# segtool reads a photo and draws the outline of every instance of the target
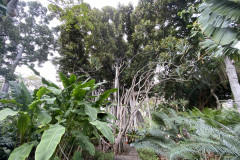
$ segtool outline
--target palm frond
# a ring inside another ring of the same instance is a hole
[[[227,0],[206,0],[206,3],[204,3],[199,7],[201,14],[202,15],[198,18],[198,22],[201,29],[208,37],[212,37],[213,40],[219,45],[225,45],[232,44],[237,41],[236,40],[236,39],[239,34],[238,30],[231,26],[235,24],[239,19],[240,15],[240,5],[239,3]]]

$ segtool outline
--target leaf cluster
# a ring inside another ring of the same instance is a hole
[[[20,147],[14,149],[8,159],[24,159],[29,156],[34,156],[30,153],[35,153],[35,159],[48,159],[54,156],[65,156],[64,152],[66,152],[70,158],[76,150],[80,151],[79,149],[87,151],[93,156],[95,153],[95,148],[90,139],[96,138],[100,140],[100,137],[105,137],[112,145],[114,142],[114,138],[111,129],[108,125],[108,120],[114,117],[102,109],[108,101],[106,101],[108,97],[111,93],[116,91],[116,89],[109,90],[97,96],[92,96],[92,92],[99,87],[102,83],[95,84],[95,80],[89,80],[81,81],[74,75],[72,75],[68,78],[60,72],[60,78],[65,89],[61,89],[56,85],[43,78],[43,82],[46,86],[35,90],[32,96],[23,83],[19,84],[15,82],[11,82],[11,99],[2,99],[1,103],[14,105],[14,108],[4,107],[0,112],[0,119],[3,124],[7,123],[11,117],[15,117],[11,125],[17,127],[18,136],[20,137],[20,141],[15,144]],[[13,137],[17,139],[19,137]]]

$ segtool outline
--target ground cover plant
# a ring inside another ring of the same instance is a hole
[[[207,159],[211,158],[216,159],[238,159],[240,155],[239,154],[239,130],[240,114],[235,110],[214,110],[207,108],[202,112],[195,108],[193,111],[179,113],[172,109],[165,109],[158,113],[153,114],[156,125],[153,127],[146,130],[142,130],[141,137],[134,143],[132,145],[140,149],[150,149],[155,151],[159,156],[163,156],[167,159]]]

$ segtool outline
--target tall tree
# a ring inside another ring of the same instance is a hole
[[[188,42],[182,38],[189,34],[191,29],[185,29],[185,22],[178,17],[177,13],[182,10],[188,7],[193,1],[185,1],[180,3],[175,1],[161,1],[141,0],[134,11],[132,5],[124,6],[120,5],[117,9],[110,7],[105,7],[101,10],[95,9],[89,9],[88,15],[93,27],[89,28],[84,22],[78,24],[77,15],[73,14],[69,29],[66,22],[61,29],[61,35],[59,41],[59,50],[61,56],[57,62],[60,64],[60,70],[71,73],[86,74],[98,80],[106,80],[110,82],[106,88],[111,87],[119,88],[118,94],[115,94],[114,98],[117,103],[113,110],[113,114],[120,119],[117,123],[120,126],[118,136],[115,142],[115,153],[122,152],[121,146],[122,139],[129,128],[137,126],[135,116],[144,99],[154,94],[147,94],[157,85],[153,82],[158,73],[155,72],[158,65],[165,71],[159,72],[159,83],[171,79],[177,81],[182,79],[176,72],[186,75],[185,70],[191,65],[192,61],[186,61],[182,58],[190,51],[186,49],[181,51],[178,47],[183,49]],[[60,9],[55,11],[61,11],[60,17],[64,19],[65,11]],[[167,14],[163,14],[162,10],[167,8]],[[180,71],[179,69],[182,64],[186,66]],[[74,6],[71,10],[74,11]]]
[[[0,71],[1,75],[5,78],[5,82],[2,88],[2,92],[8,92],[9,86],[8,82],[15,79],[14,73],[17,66],[24,64],[34,65],[37,61],[39,65],[44,62],[48,60],[48,56],[53,48],[54,40],[53,34],[48,26],[49,22],[52,18],[50,15],[47,15],[47,8],[43,7],[39,2],[20,2],[18,6],[20,7],[17,11],[18,16],[15,18],[7,18],[4,23],[0,27],[0,32],[5,34],[2,38],[2,44],[0,48],[1,52],[0,56],[1,56],[0,62],[1,67]]]
[[[0,25],[5,18],[7,16],[13,17],[16,16],[16,9],[18,4],[18,0],[1,0],[0,3]]]

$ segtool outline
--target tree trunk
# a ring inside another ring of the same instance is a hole
[[[232,60],[230,60],[227,56],[224,60],[226,66],[226,70],[230,85],[232,93],[233,93],[235,103],[240,107],[240,85],[239,83],[237,74],[236,69],[234,65]]]
[[[117,106],[114,106],[113,109],[113,115],[118,118],[119,102],[120,104],[119,99],[119,65],[117,61],[115,68],[115,77],[114,84],[114,88],[117,88],[118,90],[118,91],[114,93],[114,101],[117,102]]]
[[[140,111],[138,110],[136,113],[135,117],[136,121],[136,122],[135,126],[138,127],[143,127],[144,121],[144,119]],[[135,129],[136,129],[136,128],[135,127]]]
[[[17,66],[19,62],[22,57],[22,52],[23,54],[24,47],[21,47],[13,63],[11,67],[10,73],[8,73],[13,75]],[[5,77],[4,83],[1,90],[3,92],[8,93],[9,87],[9,79],[8,79]]]
[[[149,120],[149,125],[152,126],[152,118],[149,104],[149,99],[148,95],[146,95],[146,99],[147,103],[146,101],[147,105],[148,112]]]
[[[2,87],[1,91],[5,93],[7,93],[9,89],[9,84],[8,80],[5,80],[5,81]]]
[[[212,88],[211,87],[211,92],[214,97],[216,100],[217,105],[217,109],[220,109],[221,107],[221,105],[218,97],[215,93],[214,89]]]

